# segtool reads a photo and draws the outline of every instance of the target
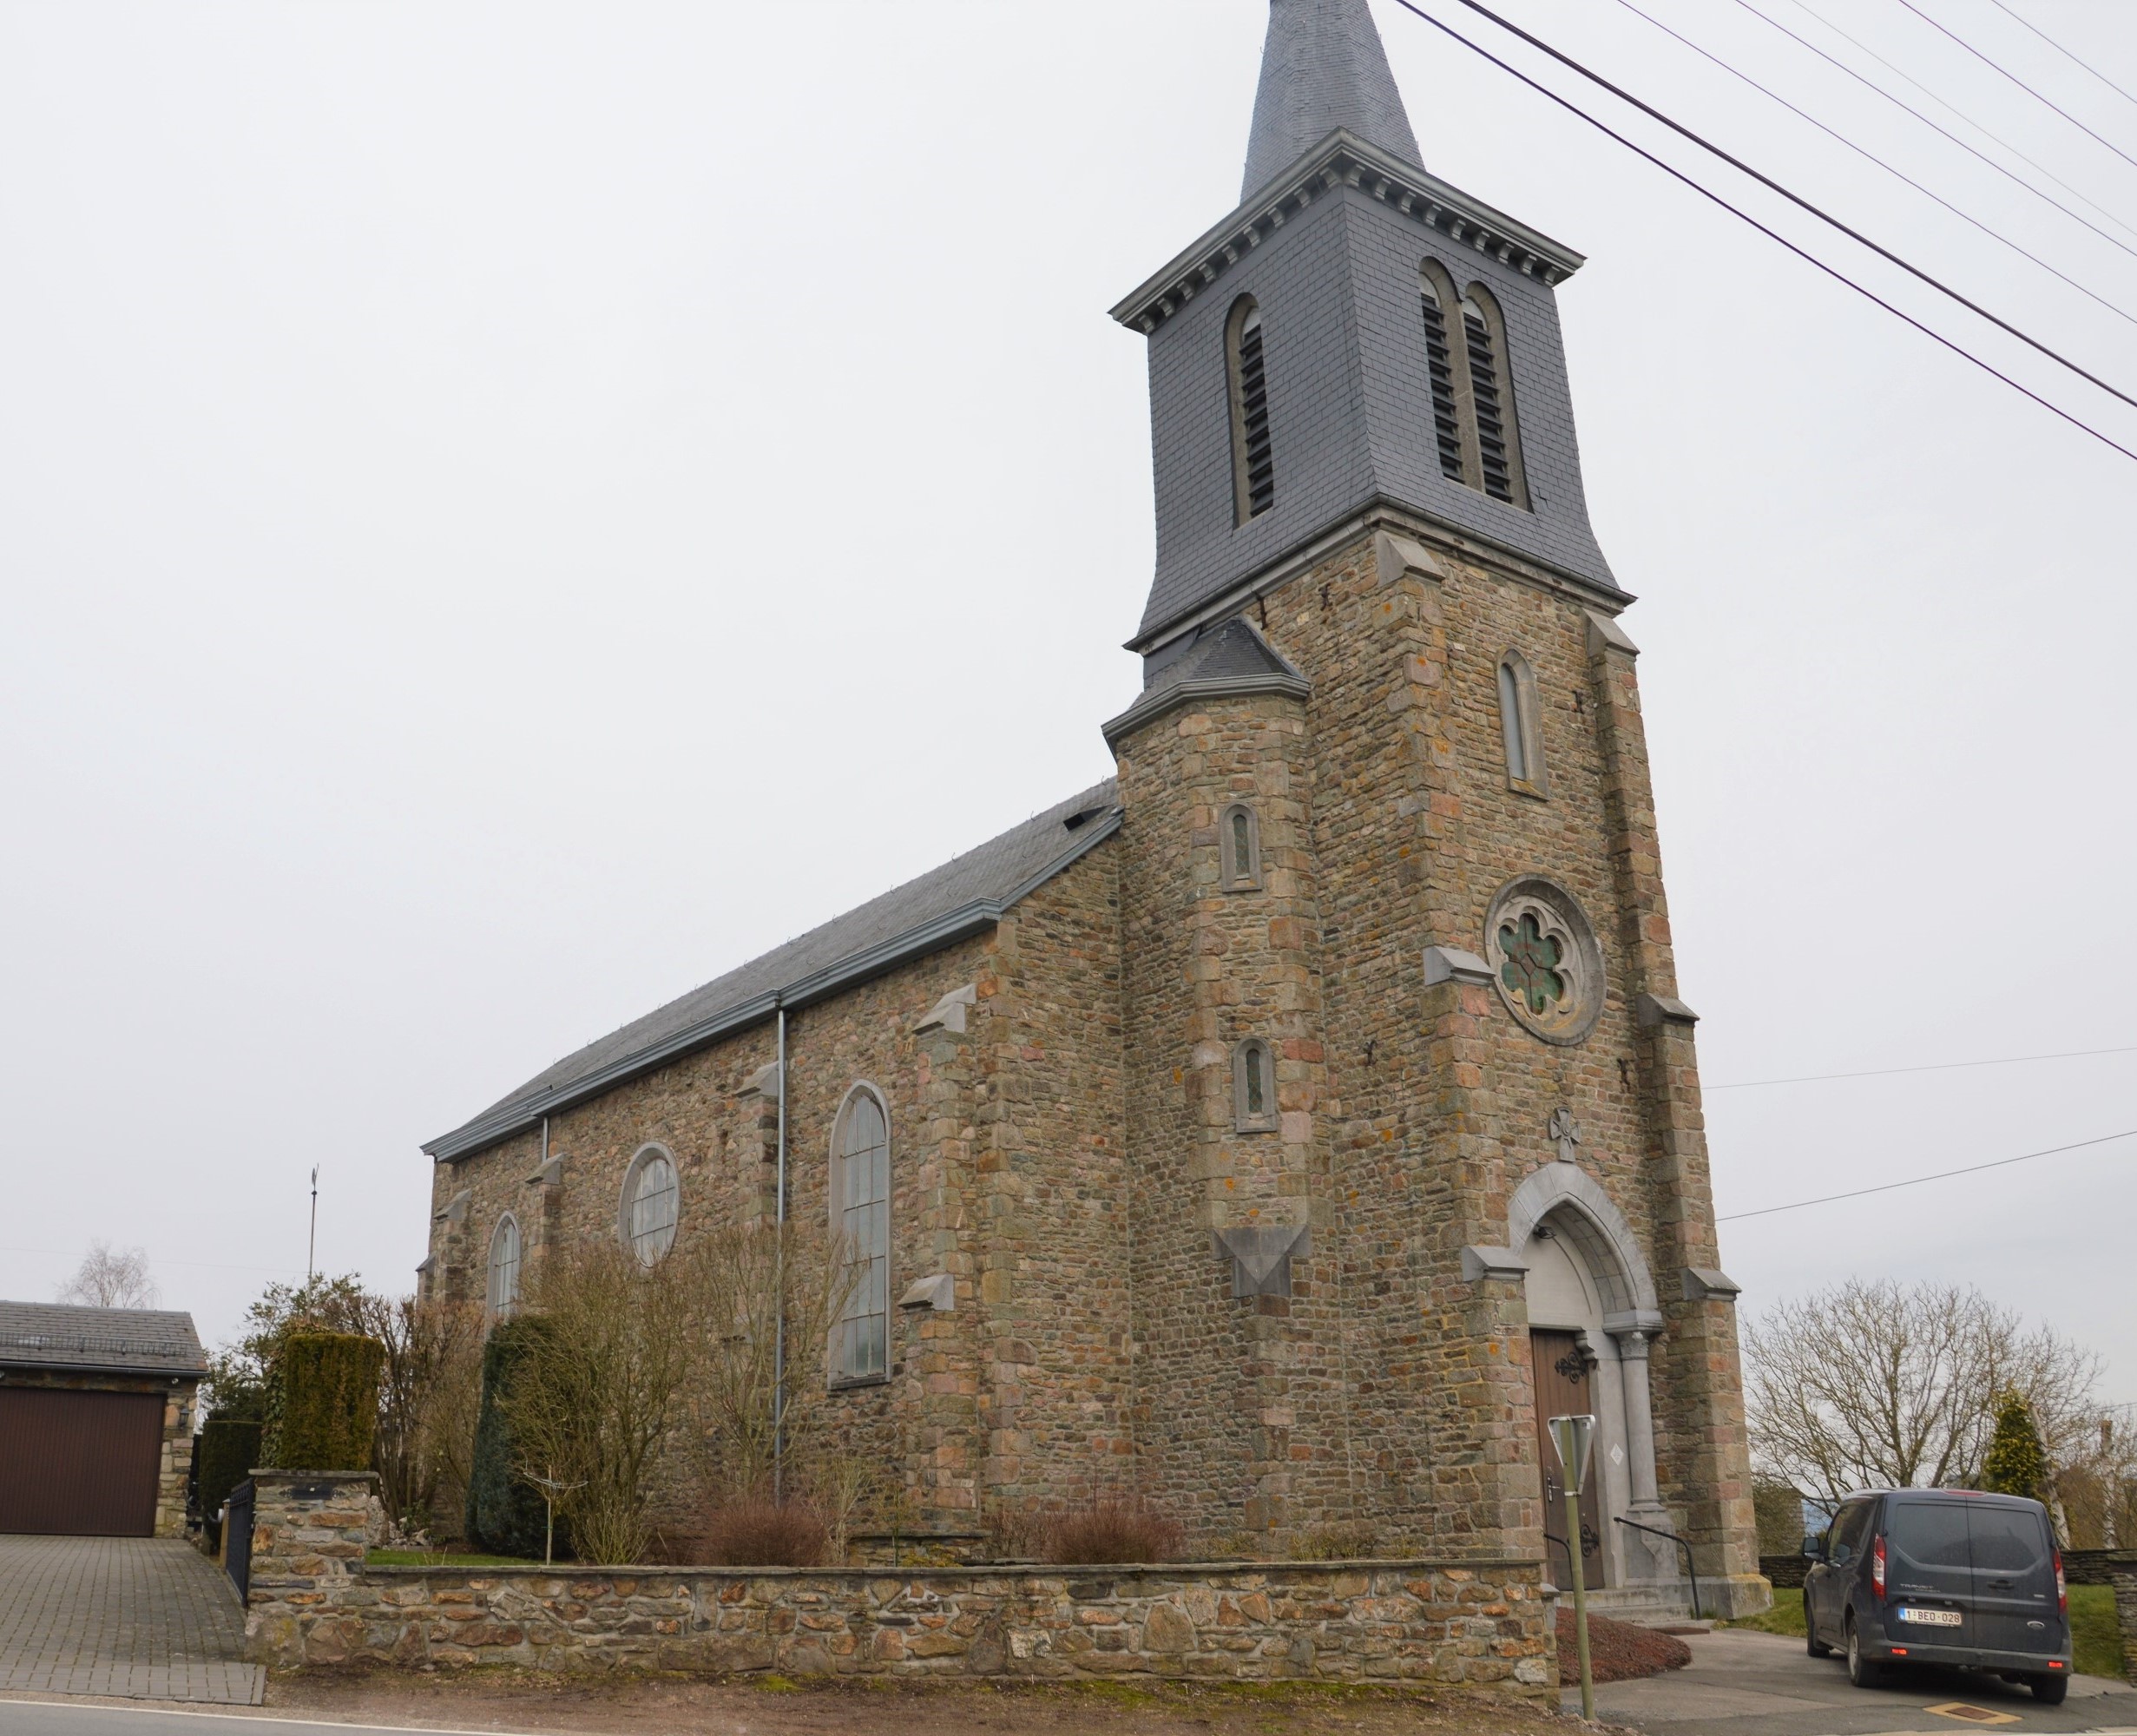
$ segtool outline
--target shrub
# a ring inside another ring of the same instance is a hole
[[[1291,1559],[1305,1562],[1325,1562],[1369,1559],[1374,1556],[1380,1542],[1378,1528],[1368,1520],[1330,1521],[1309,1529],[1296,1538],[1290,1549]]]
[[[325,1470],[370,1470],[377,1423],[378,1382],[385,1349],[374,1340],[351,1334],[307,1332],[288,1334],[278,1349],[271,1375],[266,1417],[261,1446],[264,1464],[278,1468]]]
[[[1158,1562],[1174,1558],[1184,1544],[1185,1532],[1180,1524],[1136,1496],[1101,1496],[1084,1508],[1052,1517],[1045,1525],[1043,1555],[1048,1562],[1063,1565]]]
[[[711,1512],[701,1541],[707,1565],[809,1567],[821,1562],[830,1537],[823,1516],[809,1503],[791,1500],[780,1503],[762,1496],[746,1496],[721,1504]]]
[[[483,1348],[478,1411],[467,1484],[465,1522],[468,1541],[495,1554],[528,1559],[540,1558],[544,1552],[547,1507],[539,1492],[520,1481],[515,1470],[516,1448],[508,1403],[515,1378],[546,1323],[538,1317],[524,1317],[496,1325]],[[558,1555],[569,1554],[569,1525],[560,1512],[556,1533]]]
[[[2027,1497],[2038,1497],[2050,1466],[2030,1407],[2022,1394],[2009,1390],[1998,1397],[1994,1434],[1983,1458],[1980,1484],[1983,1490]]]
[[[195,1450],[199,1509],[204,1521],[211,1523],[233,1489],[247,1479],[252,1470],[260,1466],[263,1424],[253,1419],[216,1414],[203,1424]]]

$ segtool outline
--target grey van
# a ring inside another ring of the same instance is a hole
[[[1805,1614],[1808,1650],[1816,1658],[1843,1648],[1851,1682],[1874,1687],[1896,1665],[1931,1664],[1979,1669],[2029,1686],[2035,1698],[2053,1705],[2065,1699],[2074,1660],[2063,1567],[2043,1505],[2029,1499],[1962,1490],[1891,1489],[1852,1493],[1839,1505],[1825,1533],[1805,1538]]]

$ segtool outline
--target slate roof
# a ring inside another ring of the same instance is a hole
[[[542,1116],[595,1095],[746,1026],[830,994],[990,926],[1012,904],[1072,864],[1119,827],[1116,782],[1108,779],[930,871],[772,950],[562,1059],[465,1123],[422,1147],[436,1159],[461,1157],[537,1123]]]
[[[206,1373],[205,1358],[189,1312],[137,1310],[0,1301],[0,1368],[170,1374],[199,1377]]]
[[[1154,657],[1146,669],[1146,694],[1190,681],[1245,680],[1272,674],[1305,680],[1302,672],[1264,638],[1246,618],[1234,615],[1220,623],[1204,627],[1185,639],[1185,648],[1172,657]]]
[[[1146,662],[1146,688],[1134,705],[1101,727],[1111,746],[1167,712],[1197,700],[1253,693],[1287,694],[1303,700],[1311,694],[1311,683],[1300,670],[1272,646],[1241,615],[1198,628]]]
[[[1339,127],[1421,168],[1420,151],[1366,0],[1272,0],[1240,194],[1243,201]]]

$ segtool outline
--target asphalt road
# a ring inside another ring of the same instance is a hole
[[[1802,1641],[1739,1629],[1688,1636],[1694,1660],[1686,1669],[1637,1681],[1606,1685],[1596,1689],[1597,1717],[1662,1736],[1946,1736],[1961,1728],[2002,1729],[2022,1736],[2036,1732],[2137,1734],[2137,1689],[2101,1678],[2074,1677],[2068,1700],[2061,1707],[2042,1705],[2025,1688],[1962,1672],[1924,1672],[1897,1677],[1888,1687],[1863,1691],[1850,1686],[1841,1660],[1811,1660]],[[1577,1692],[1566,1703],[1577,1708]]]

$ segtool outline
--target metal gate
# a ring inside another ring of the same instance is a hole
[[[236,1486],[227,1498],[222,1523],[226,1568],[235,1586],[241,1603],[248,1600],[255,1491],[254,1484],[249,1480]]]
[[[166,1398],[161,1394],[9,1385],[0,1388],[0,1533],[77,1535],[152,1536],[155,1533]]]

